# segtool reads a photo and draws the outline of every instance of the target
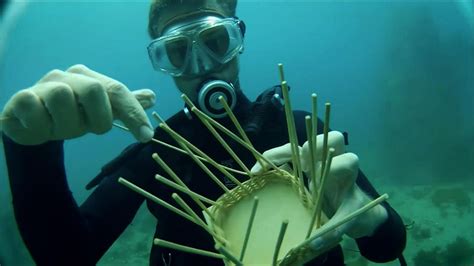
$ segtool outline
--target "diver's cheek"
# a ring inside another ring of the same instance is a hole
[[[234,84],[237,82],[239,71],[239,63],[238,56],[236,56],[236,57],[223,66],[223,67],[219,73],[218,71],[215,75],[217,78]]]

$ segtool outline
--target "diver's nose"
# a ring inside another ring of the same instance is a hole
[[[193,42],[193,45],[191,49],[190,68],[191,72],[195,74],[201,74],[206,73],[213,69],[212,60],[209,59],[209,58],[203,50],[199,48],[197,44]]]

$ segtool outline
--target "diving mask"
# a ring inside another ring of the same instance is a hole
[[[245,27],[242,21],[236,18],[222,18],[210,15],[191,23],[181,23],[166,30],[162,36],[152,41],[148,47],[148,53],[155,70],[164,72],[174,76],[184,76],[189,77],[198,76],[209,72],[228,62],[243,50],[243,38]]]

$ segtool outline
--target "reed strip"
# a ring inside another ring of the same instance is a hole
[[[165,124],[166,131],[167,129],[168,134],[172,134],[173,136],[177,138],[194,152],[200,155],[206,159],[208,163],[212,165],[238,186],[240,186],[241,182],[234,176],[228,171],[209,156],[191,143],[172,129],[168,126]],[[247,175],[247,173],[243,172],[238,173],[242,175]],[[197,156],[196,154],[194,155]]]
[[[292,155],[293,171],[293,175],[298,177],[299,183],[300,191],[304,191],[304,183],[302,170],[301,166],[299,146],[298,137],[296,131],[293,113],[292,111],[290,98],[287,83],[286,81],[282,81],[281,85],[282,87],[283,96],[285,103],[285,112],[287,124],[288,129],[289,141],[291,145]]]
[[[228,244],[228,241],[224,238],[218,235],[210,229],[208,225],[194,212],[191,208],[177,193],[172,193],[172,197],[187,213],[191,216],[212,236],[218,241],[222,242],[220,243]]]
[[[277,265],[278,257],[282,243],[284,238],[289,221],[288,220],[284,220],[282,223],[279,234],[274,252],[272,265],[275,266]]]
[[[247,167],[240,159],[238,156],[227,143],[220,135],[210,123],[201,117],[198,118],[200,118],[202,123],[206,126],[211,133],[218,141],[222,146],[231,156],[238,165],[246,172],[248,176],[251,176],[250,170]],[[198,108],[194,107],[193,106],[192,110]]]
[[[244,264],[239,260],[228,250],[223,246],[218,244],[215,247],[216,251],[217,250],[228,259],[236,265],[238,266],[242,266]]]
[[[173,180],[186,189],[190,191],[192,190],[187,187],[187,186],[181,179],[164,161],[157,153],[152,153],[152,157],[163,169]],[[206,206],[196,197],[190,195],[190,196],[196,204],[214,220],[212,215]]]
[[[324,198],[324,191],[326,188],[328,176],[331,170],[330,168],[332,163],[333,158],[335,155],[335,149],[330,147],[327,162],[326,166],[327,166],[322,177],[320,188],[318,192],[318,207],[316,211],[317,217],[316,226],[318,229],[321,225],[322,209]]]
[[[205,114],[201,111],[194,107],[194,111],[197,116],[201,116],[208,121],[214,126],[230,137],[232,138],[244,147],[248,149],[249,151],[254,152],[268,165],[275,170],[280,173],[286,173],[286,172],[279,168],[274,164],[266,158],[259,152],[254,148],[248,145],[245,141],[241,139],[236,135],[232,132],[216,121]]]
[[[207,203],[211,205],[215,205],[218,204],[214,201],[191,190],[187,187],[185,187],[174,182],[156,173],[155,178],[156,179],[166,185],[186,194],[190,196],[191,197],[195,197],[202,201]]]
[[[190,155],[193,160],[219,187],[223,189],[226,193],[230,191],[204,164],[200,161],[185,143],[180,140],[178,135],[173,133],[175,132],[169,129],[169,127],[162,123],[160,126],[163,129],[173,137],[176,142]]]
[[[225,257],[221,254],[203,250],[186,246],[178,244],[161,239],[155,238],[153,242],[155,243],[153,244],[163,247],[173,249],[184,252],[200,255],[219,259],[224,259]]]
[[[119,183],[125,186],[135,192],[149,199],[165,208],[186,219],[200,226],[202,226],[195,220],[189,215],[175,207],[157,197],[150,193],[139,187],[127,180],[121,177],[118,180]]]
[[[252,143],[248,137],[246,133],[240,124],[234,113],[228,105],[223,96],[219,96],[219,100],[226,111],[226,112],[230,118],[236,128],[243,139],[249,146],[254,147]],[[253,152],[251,152],[252,154],[258,162],[262,165],[263,165],[263,163],[258,156],[258,155]]]
[[[279,63],[278,66],[280,81],[280,83],[285,80],[283,65],[282,63]]]
[[[329,129],[330,115],[331,105],[330,103],[326,103],[325,106],[325,115],[324,130],[323,147],[322,152],[323,152],[322,156],[321,175],[321,179],[322,177],[326,167],[327,156],[328,148],[328,133]]]
[[[253,206],[251,212],[250,219],[249,217],[249,222],[247,226],[246,232],[243,245],[240,256],[240,261],[243,261],[244,256],[248,243],[248,242],[253,224],[256,212],[258,205],[259,200],[257,196],[255,196],[254,199]]]
[[[312,147],[313,153],[312,155],[314,159],[314,161],[312,165],[314,173],[315,173],[313,181],[313,198],[314,200],[317,196],[317,174],[316,170],[317,148],[317,144],[318,126],[318,122],[317,101],[317,96],[314,92],[311,96],[312,108],[312,112],[311,121],[313,134],[312,137],[312,143],[313,143]]]
[[[161,145],[179,152],[188,155],[187,152],[182,149],[181,149],[163,141],[154,138],[153,137],[151,141]],[[238,174],[245,175],[246,173],[242,171],[237,170],[217,163],[216,161],[215,163],[217,164],[228,171],[231,172]],[[113,123],[113,127],[114,126],[121,129],[127,131],[131,131],[126,127],[116,123]],[[213,164],[214,162],[210,162],[209,160],[203,157],[196,155],[200,160],[208,163]]]
[[[388,194],[385,193],[376,199],[368,203],[362,207],[355,211],[349,214],[342,219],[327,227],[317,232],[309,238],[308,238],[300,244],[294,249],[297,249],[303,247],[308,244],[312,241],[321,236],[331,231],[345,223],[346,223],[369,210],[387,199],[388,199]]]
[[[311,184],[308,184],[308,186],[311,186],[312,193],[312,197],[311,197],[313,201],[316,200],[317,196],[317,186],[315,180],[316,182],[316,164],[315,151],[313,150],[314,146],[313,139],[314,132],[312,128],[311,120],[311,116],[306,116],[305,119],[306,131],[308,142],[308,146],[310,158],[309,167],[310,165],[310,176]]]

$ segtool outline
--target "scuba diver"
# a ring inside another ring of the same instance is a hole
[[[223,193],[189,157],[151,141],[152,137],[175,145],[172,138],[160,128],[153,129],[144,110],[154,105],[156,95],[150,90],[130,91],[123,83],[81,65],[75,65],[66,70],[52,70],[31,87],[16,92],[6,104],[3,111],[3,140],[16,220],[23,239],[37,265],[95,265],[130,223],[145,199],[117,182],[122,177],[168,202],[172,202],[171,194],[174,190],[155,181],[155,174],[167,176],[152,158],[153,153],[159,154],[192,191],[216,200]],[[223,95],[256,149],[272,161],[288,162],[288,134],[284,111],[280,103],[273,98],[282,91],[279,85],[266,90],[254,101],[248,100],[239,84],[239,56],[243,51],[243,42],[246,30],[244,22],[235,16],[236,1],[210,0],[191,1],[153,0],[150,7],[148,30],[152,40],[147,49],[154,69],[167,73],[172,77],[178,90],[189,97],[196,106],[228,128],[232,128],[232,123],[216,99]],[[128,128],[138,141],[127,148],[116,158],[106,165],[87,187],[94,190],[80,207],[76,202],[68,186],[68,177],[65,170],[63,146],[65,140],[80,137],[87,133],[104,134],[111,129],[114,120],[120,120]],[[362,255],[371,261],[386,262],[399,258],[405,248],[406,232],[401,218],[387,202],[383,203],[328,234],[316,239],[312,244],[315,250],[344,235],[354,238]],[[336,130],[329,133],[329,146],[335,148],[336,154],[328,179],[330,191],[324,192],[328,202],[325,213],[353,212],[379,195],[359,169],[357,155],[344,151],[344,136]],[[158,219],[154,237],[205,250],[213,250],[214,241],[205,231],[159,205],[146,200],[149,211]],[[211,157],[232,168],[238,168],[235,162],[194,115],[187,110],[182,110],[165,121],[170,127]],[[201,256],[153,245],[150,254],[150,265],[223,265],[223,260]],[[342,249],[339,245],[309,261],[306,265],[345,265]],[[231,147],[249,169],[258,173],[262,168],[250,153],[233,140],[225,138]],[[306,139],[304,119],[308,112],[294,111],[298,140]],[[340,179],[353,180],[349,189],[339,183]],[[322,134],[323,124],[320,120],[317,132]],[[246,176],[236,176],[242,181]],[[231,189],[234,184],[226,182]]]
[[[0,20],[3,15],[4,11],[7,7],[9,3],[8,2],[10,1],[4,0],[0,0]]]

